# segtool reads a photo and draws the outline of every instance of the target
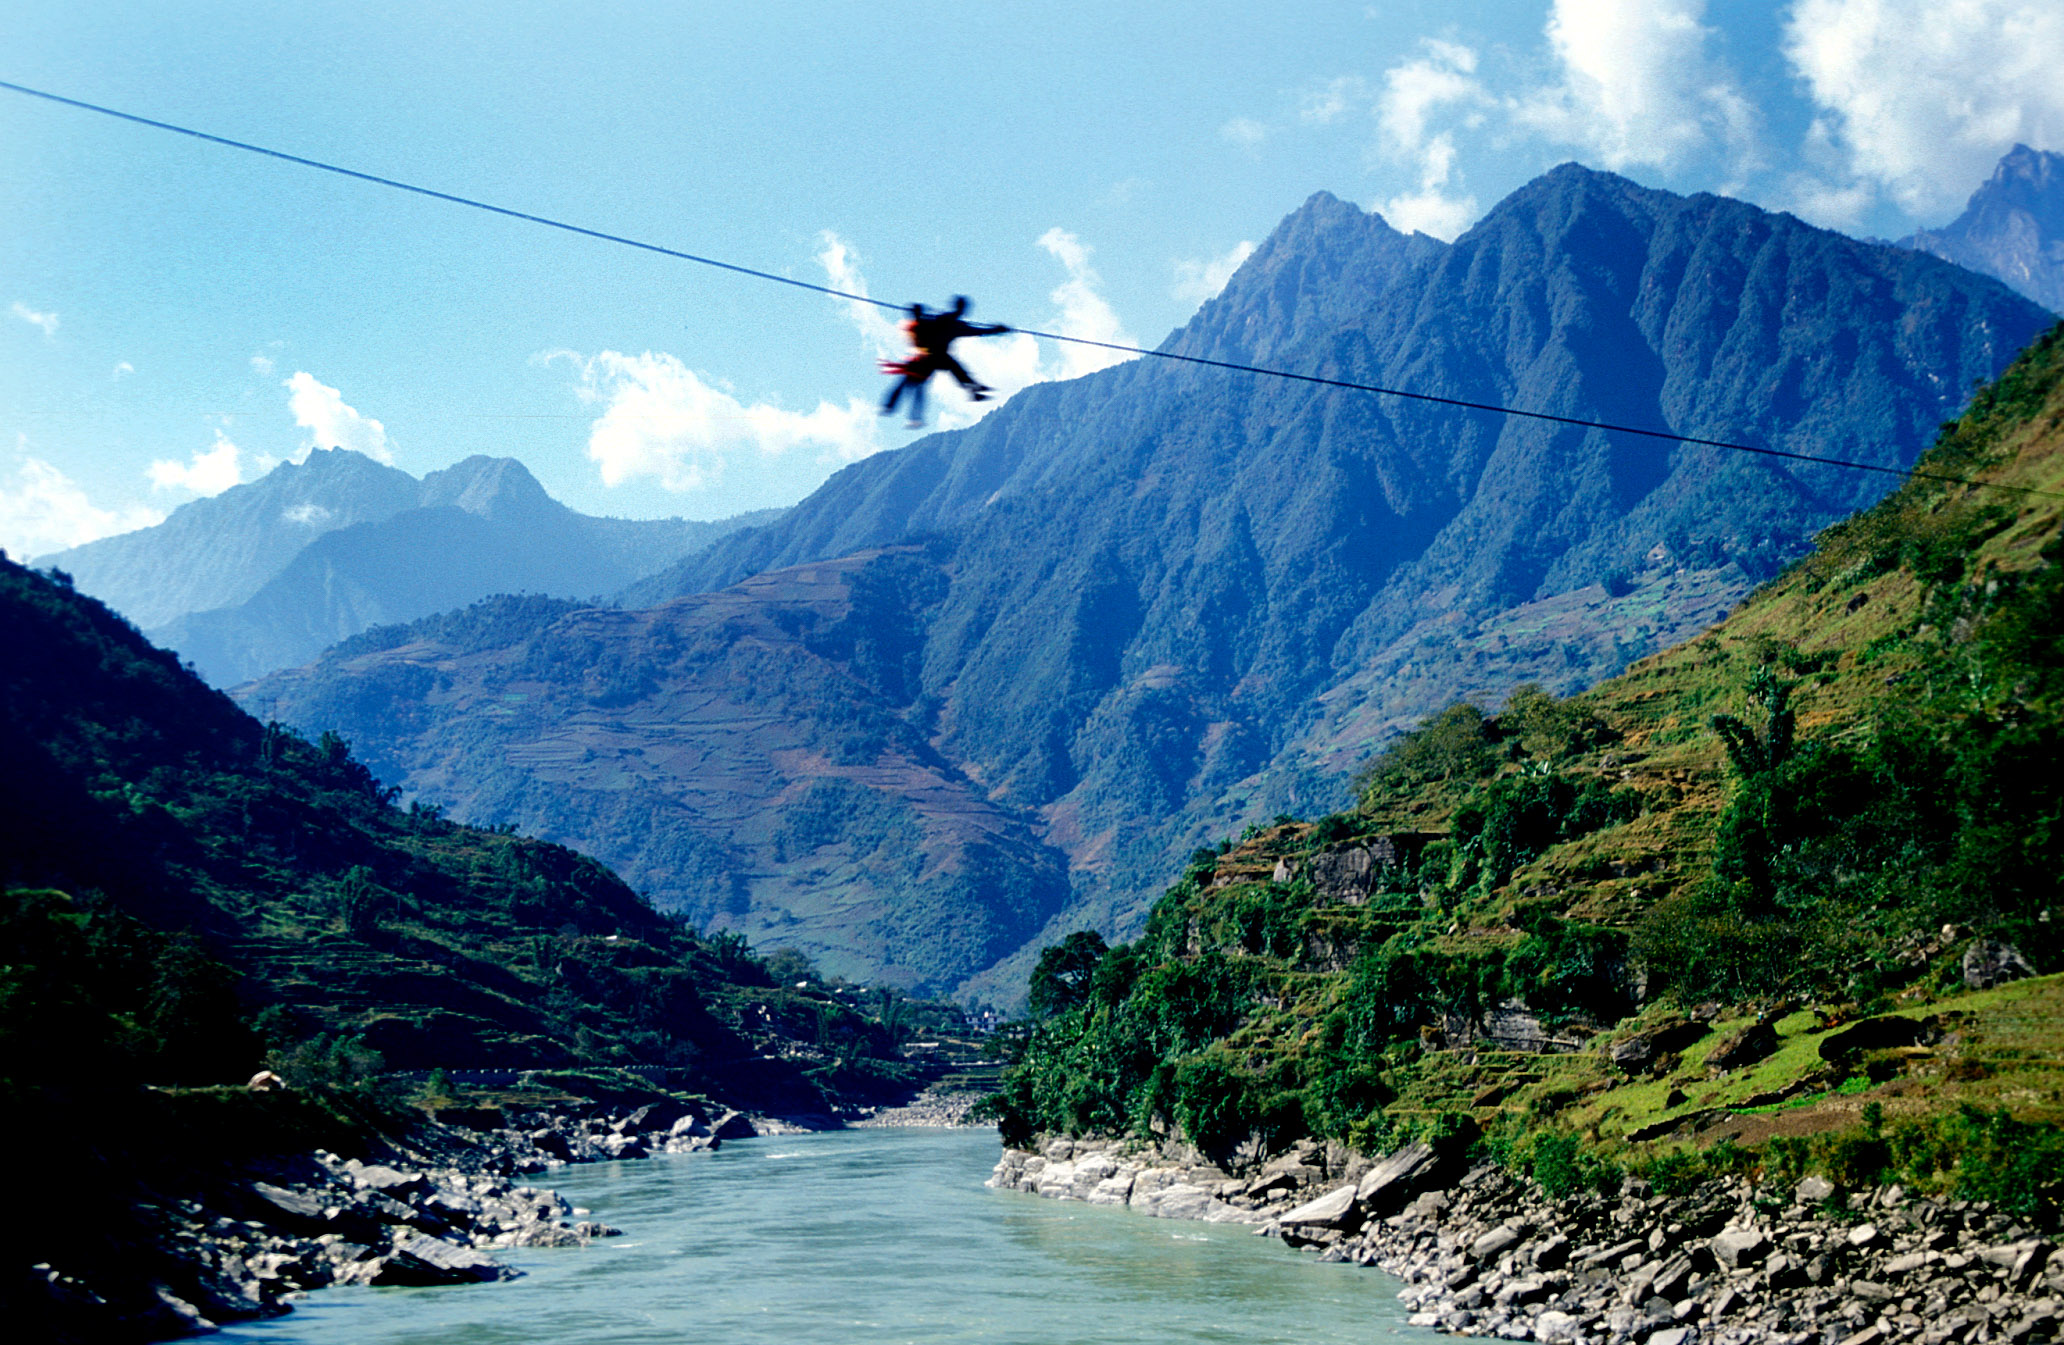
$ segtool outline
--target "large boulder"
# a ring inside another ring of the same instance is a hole
[[[1768,1021],[1759,1020],[1722,1040],[1709,1054],[1706,1061],[1709,1068],[1728,1070],[1744,1067],[1764,1059],[1775,1053],[1779,1046],[1779,1038],[1774,1026]]]
[[[1285,1226],[1315,1225],[1344,1228],[1359,1224],[1359,1211],[1356,1203],[1357,1185],[1350,1183],[1298,1206],[1280,1216],[1278,1222]]]
[[[1770,1248],[1769,1240],[1761,1230],[1753,1227],[1727,1228],[1710,1240],[1709,1247],[1718,1263],[1731,1270],[1749,1268],[1761,1261]]]
[[[1896,1015],[1886,1015],[1861,1020],[1824,1038],[1817,1050],[1821,1058],[1831,1063],[1842,1061],[1859,1053],[1915,1045],[1923,1034],[1925,1025],[1917,1020]]]
[[[1477,1238],[1468,1249],[1467,1254],[1471,1260],[1480,1261],[1492,1259],[1515,1246],[1523,1240],[1524,1232],[1509,1222],[1494,1227]]]
[[[1972,989],[1985,989],[2014,980],[2031,977],[2036,974],[2035,968],[2014,945],[2000,941],[1981,939],[1973,942],[1962,957],[1962,971],[1965,984]]]
[[[1423,1142],[1413,1141],[1380,1161],[1363,1175],[1355,1191],[1356,1200],[1373,1211],[1386,1214],[1396,1207],[1401,1207],[1422,1184],[1421,1179],[1432,1174],[1438,1161],[1435,1149]]]
[[[256,1199],[254,1212],[259,1222],[290,1232],[329,1232],[323,1201],[305,1193],[277,1186],[261,1181],[253,1181],[249,1187]]]
[[[1675,1019],[1651,1027],[1612,1045],[1608,1049],[1612,1063],[1631,1074],[1644,1073],[1706,1035],[1710,1029],[1707,1024],[1695,1020]]]
[[[421,1286],[480,1282],[513,1277],[515,1273],[480,1252],[435,1238],[420,1235],[402,1239],[367,1275],[364,1282],[369,1284]]]
[[[749,1118],[736,1110],[727,1113],[716,1122],[713,1128],[713,1133],[716,1138],[722,1140],[734,1140],[754,1138],[759,1133]]]

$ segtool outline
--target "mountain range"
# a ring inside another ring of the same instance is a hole
[[[856,463],[771,524],[740,530],[623,590],[624,613],[493,603],[357,641],[238,693],[259,716],[344,731],[391,778],[473,820],[505,822],[591,850],[660,902],[766,943],[792,942],[838,971],[1010,1000],[1032,950],[1072,928],[1135,929],[1173,858],[1282,810],[1320,811],[1346,803],[1345,772],[1391,734],[1462,694],[1493,702],[1524,680],[1572,691],[1710,623],[1829,524],[1879,496],[1978,380],[1991,377],[2053,319],[1997,282],[1910,249],[1860,242],[1722,196],[1676,196],[1568,164],[1518,190],[1452,245],[1408,235],[1322,192],[1292,214],[1164,351],[1842,459],[1881,471],[1855,471],[1150,359],[1023,392],[979,424]]]
[[[774,510],[718,522],[598,518],[578,513],[552,499],[520,461],[476,455],[420,479],[349,450],[312,451],[302,463],[283,463],[259,480],[183,506],[161,524],[39,558],[37,564],[64,569],[81,589],[110,603],[162,645],[176,650],[217,686],[231,686],[274,669],[305,663],[327,647],[372,625],[407,620],[456,607],[492,593],[530,591],[565,597],[602,596],[676,561],[733,528],[768,521]]]

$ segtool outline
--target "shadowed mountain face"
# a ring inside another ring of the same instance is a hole
[[[1991,178],[1972,195],[1963,214],[1942,229],[1921,232],[1903,240],[1901,245],[1922,250],[1999,279],[2022,294],[2054,311],[2064,312],[2064,155],[2017,145],[2000,162]]]
[[[614,590],[689,553],[730,529],[772,517],[771,512],[715,523],[597,518],[577,513],[552,499],[520,462],[476,455],[418,482],[402,473],[374,466],[390,496],[406,488],[406,504],[314,533],[288,536],[299,544],[291,554],[269,541],[257,554],[277,569],[235,604],[182,613],[147,629],[154,640],[183,654],[210,682],[223,687],[311,659],[327,646],[374,625],[402,621],[464,605],[490,593],[527,591],[565,597],[588,597]],[[180,510],[164,525],[119,539],[141,568],[156,548],[167,549],[193,529],[185,522],[189,509],[210,520],[223,509],[202,510],[243,490],[272,508],[274,476],[307,468],[282,467],[264,480]],[[160,610],[162,604],[141,572],[118,586],[144,610]],[[317,454],[331,476],[345,470],[338,460],[367,461],[354,453]],[[275,511],[288,527],[322,505]],[[90,592],[94,586],[84,574],[74,576]],[[239,518],[257,512],[239,503]],[[326,524],[347,515],[338,507]],[[107,599],[120,608],[120,593]]]
[[[934,565],[881,572],[909,680],[895,713],[933,752],[1068,857],[1075,897],[1043,934],[1091,923],[1127,933],[1179,854],[1280,810],[1313,811],[1345,801],[1342,772],[1400,725],[1465,693],[1494,701],[1523,679],[1573,690],[1711,621],[1824,525],[1882,494],[1891,478],[1147,359],[1022,394],[978,425],[856,463],[774,524],[733,535],[626,593],[643,606],[926,536]],[[1896,467],[1911,462],[1975,380],[1994,375],[2049,317],[1997,283],[1904,249],[1859,243],[1722,197],[1677,197],[1568,165],[1528,185],[1452,246],[1402,234],[1330,196],[1314,196],[1166,348],[1178,352]],[[343,690],[384,672],[334,659],[307,675]],[[622,862],[610,841],[570,818],[548,829]],[[1005,962],[961,987],[1005,998],[1017,964]],[[369,723],[355,738],[386,734],[399,763],[418,731]],[[319,728],[306,696],[279,717]],[[925,949],[896,948],[899,965],[933,966]],[[822,705],[811,716],[828,730],[840,712]],[[407,784],[439,796],[418,766]],[[877,758],[863,734],[846,751]]]

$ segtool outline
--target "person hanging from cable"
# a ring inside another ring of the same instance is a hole
[[[992,389],[974,379],[950,352],[951,343],[962,336],[990,336],[1008,333],[1011,329],[1003,324],[973,324],[963,319],[971,303],[966,296],[955,296],[950,308],[932,313],[922,304],[912,304],[902,327],[912,346],[913,354],[904,361],[881,361],[882,372],[898,376],[883,405],[881,414],[891,414],[908,393],[910,400],[908,425],[913,429],[922,426],[925,388],[932,374],[943,370],[951,374],[974,402],[986,401]]]

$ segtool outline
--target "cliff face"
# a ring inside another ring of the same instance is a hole
[[[2052,311],[2064,312],[2064,156],[2018,144],[2000,162],[1991,178],[1972,195],[1963,214],[1943,229],[1919,232],[1901,243],[1996,278]]]
[[[740,532],[623,594],[638,607],[923,538],[939,564],[878,573],[904,671],[894,713],[940,760],[1066,857],[1074,891],[1047,935],[1085,924],[1136,929],[1150,893],[1187,850],[1284,810],[1322,812],[1345,801],[1342,773],[1390,733],[1462,693],[1494,701],[1522,680],[1570,691],[1710,622],[1832,520],[1877,497],[1890,479],[1154,360],[1139,360],[1070,383],[1033,387],[979,424],[850,466],[773,525]],[[1992,281],[1905,249],[1861,243],[1719,196],[1679,197],[1567,164],[1516,193],[1452,246],[1410,236],[1323,194],[1296,211],[1168,348],[1463,399],[1749,442],[1894,468],[1911,462],[1937,425],[2048,322],[2046,313]],[[566,812],[536,789],[508,816],[627,863],[637,837]],[[296,723],[383,670],[335,659],[312,675],[334,688],[315,697],[255,687],[249,701]],[[400,714],[354,729],[354,740],[396,762],[427,762],[422,732]],[[877,749],[837,726],[844,711],[812,709],[810,720],[861,760]],[[966,988],[1011,995],[1024,966],[1005,962]],[[681,816],[711,842],[738,834],[726,821],[690,810]],[[893,906],[905,880],[866,875],[861,889]],[[939,968],[920,941],[880,964]],[[684,871],[652,866],[654,891],[679,891]],[[801,802],[785,785],[757,801],[778,814]],[[430,768],[411,764],[407,787],[431,790]],[[753,840],[747,871],[763,871],[772,851]]]

